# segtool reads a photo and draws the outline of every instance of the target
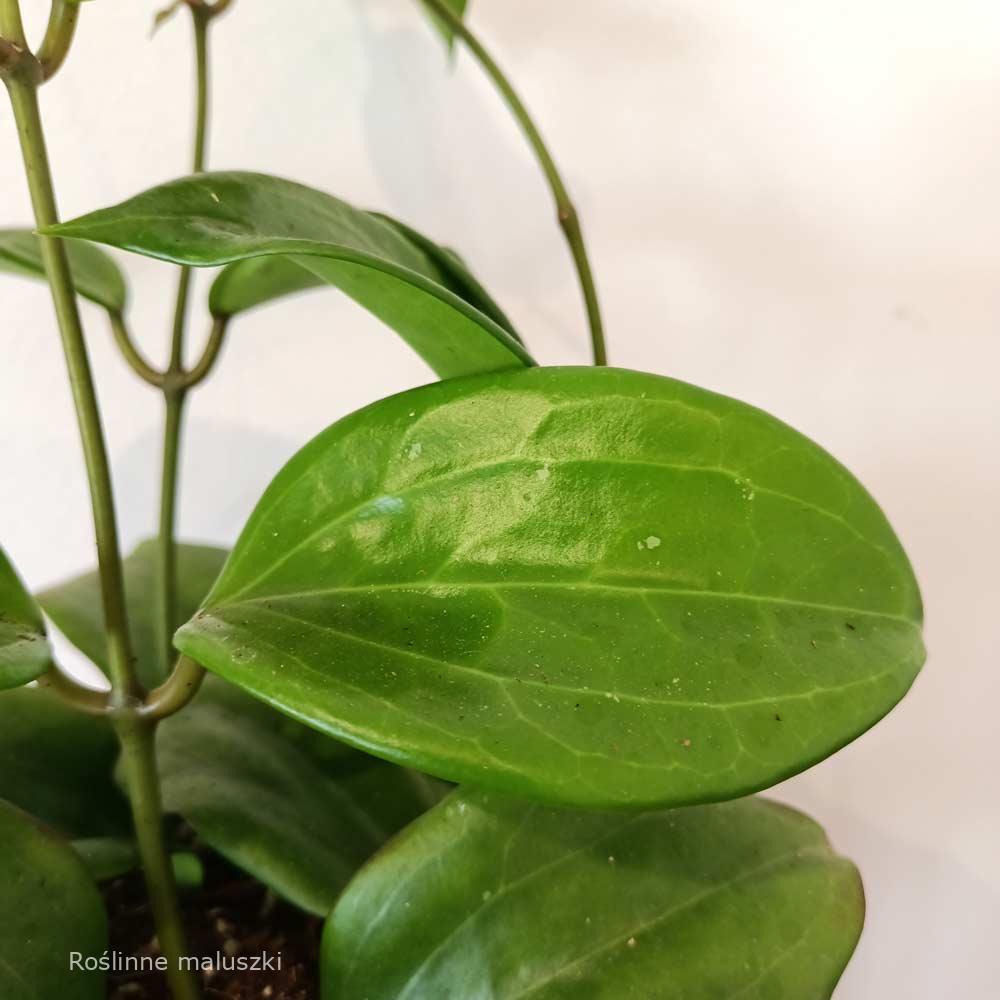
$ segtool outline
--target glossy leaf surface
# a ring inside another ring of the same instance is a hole
[[[749,406],[672,380],[618,370],[545,368],[436,384],[383,400],[333,425],[293,458],[266,491],[204,607],[174,638],[188,655],[285,711],[360,748],[431,774],[550,801],[584,805],[683,804],[729,798],[770,785],[833,752],[879,719],[904,694],[923,660],[919,593],[906,557],[876,503],[837,461],[784,424]]]
[[[150,540],[139,544],[124,562],[126,596],[131,636],[141,682],[152,687],[162,680],[158,649],[159,635],[156,614],[158,552],[156,541]],[[107,672],[107,650],[99,575],[94,570],[38,594],[38,600],[48,615],[69,640],[103,670]],[[182,544],[177,547],[178,613],[182,621],[194,612],[218,575],[227,556],[226,550],[208,546]]]
[[[107,930],[103,903],[86,868],[67,842],[10,804],[0,800],[0,995],[6,1000],[100,1000],[104,995],[103,975],[70,969],[70,952],[81,952],[84,956],[98,958],[106,947]]]
[[[636,815],[560,811],[462,789],[412,826],[360,873],[335,908],[324,933],[322,974],[323,998],[363,997],[367,1000],[465,1000],[469,998],[553,1000],[715,1000],[719,998],[828,1000],[855,946],[865,917],[862,888],[854,865],[833,853],[819,827],[800,813],[759,799]]]
[[[325,916],[350,878],[387,838],[438,801],[442,788],[436,781],[348,749],[325,760],[313,752],[313,732],[300,740],[301,726],[217,679],[210,680],[194,703],[162,724],[158,736],[158,756],[165,809],[183,816],[206,843],[301,908]]]
[[[51,652],[46,639],[44,622],[39,608],[22,583],[4,551],[0,548],[0,690],[24,685],[45,673],[51,661]]]
[[[392,328],[443,378],[519,367],[531,363],[523,348],[493,320],[447,289],[448,279],[425,253],[386,221],[323,193],[285,180],[256,173],[203,173],[154,188],[112,208],[101,210],[51,229],[53,234],[101,242],[156,258],[194,266],[210,266],[275,254],[291,255],[295,263],[342,290]],[[215,308],[234,306],[216,296]]]
[[[473,274],[467,264],[458,253],[450,248],[437,244],[416,230],[389,216],[381,213],[372,214],[394,228],[423,251],[437,267],[450,289],[488,316],[519,342],[523,342],[510,320]]]
[[[113,772],[119,746],[109,723],[103,719],[86,716],[70,708],[49,691],[38,688],[0,692],[0,796],[70,836],[87,838],[122,833],[130,828],[128,808],[114,781]]]
[[[293,256],[273,255],[237,261],[223,268],[213,283],[209,298],[210,308],[214,316],[232,316],[291,294],[328,285],[323,278],[301,266]],[[426,255],[435,268],[434,279],[493,320],[516,340],[520,339],[506,315],[489,295],[457,254],[435,243],[389,216],[371,212],[373,218],[393,228]]]
[[[115,262],[96,246],[75,242],[66,244],[73,281],[79,294],[113,312],[120,312],[124,309],[127,297],[125,281]],[[46,281],[40,249],[40,241],[31,230],[8,230],[0,230],[0,272],[14,273]]]

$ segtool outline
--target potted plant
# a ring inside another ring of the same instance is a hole
[[[609,368],[600,309],[579,219],[551,153],[509,81],[465,23],[462,0],[422,0],[449,44],[466,43],[505,98],[545,173],[580,280],[593,343],[593,367],[538,367],[521,335],[458,254],[397,220],[279,177],[207,170],[209,34],[230,0],[179,0],[194,24],[198,93],[192,173],[71,221],[59,220],[37,94],[68,56],[81,4],[56,0],[41,44],[28,42],[17,0],[0,0],[0,71],[9,94],[34,215],[24,226],[0,231],[0,269],[46,280],[51,290],[87,465],[98,559],[95,571],[34,595],[0,554],[0,996],[17,999],[134,996],[322,997],[326,1000],[829,997],[860,936],[865,903],[857,869],[833,850],[815,821],[755,794],[827,757],[879,720],[905,693],[923,663],[920,593],[905,554],[879,507],[853,476],[815,443],[757,408],[659,375]],[[321,284],[338,288],[397,332],[436,372],[437,382],[372,403],[307,442],[267,488],[232,551],[177,542],[174,525],[184,406],[218,364],[230,327],[253,307]],[[160,518],[158,536],[122,558],[102,423],[78,301],[103,309],[124,360],[165,402]],[[125,277],[101,244],[164,261],[179,270],[169,361],[162,367],[144,357],[131,335]],[[184,365],[192,267],[216,267],[201,358]],[[91,690],[60,668],[46,635],[46,616],[108,676],[108,690]]]

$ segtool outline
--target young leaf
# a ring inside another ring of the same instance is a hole
[[[439,383],[383,400],[333,425],[293,458],[266,491],[202,609],[174,638],[190,657],[297,718],[374,754],[446,778],[555,802],[583,805],[686,804],[734,797],[772,784],[824,758],[876,722],[906,691],[923,661],[919,591],[905,555],[876,503],[834,459],[792,429],[748,405],[668,379],[620,370],[544,368]]]
[[[107,652],[99,574],[94,570],[40,593],[37,599],[51,619],[70,641],[103,670],[107,671]],[[138,545],[124,561],[126,595],[130,627],[140,680],[149,687],[163,680],[159,664],[155,593],[157,586],[158,549],[155,540],[147,540]],[[178,611],[181,621],[193,613],[217,576],[227,556],[226,550],[207,546],[184,544],[178,546]]]
[[[113,312],[124,311],[127,297],[125,281],[115,262],[99,248],[87,244],[74,242],[66,244],[73,281],[78,294]],[[38,237],[30,230],[8,230],[0,230],[0,272],[15,273],[43,280],[46,278]]]
[[[0,690],[23,686],[45,673],[51,662],[51,652],[45,634],[45,625],[38,606],[24,587],[4,551],[0,548]]]
[[[134,840],[128,837],[108,837],[83,838],[72,841],[73,848],[79,856],[95,881],[102,881],[123,875],[138,868],[141,862],[137,846]]]
[[[455,37],[455,33],[451,26],[444,20],[432,11],[428,10],[427,12],[433,24],[444,38],[449,50],[454,47]],[[468,4],[468,0],[444,0],[448,7],[459,17],[464,17],[465,12]]]
[[[211,286],[209,297],[209,309],[215,317],[231,317],[259,306],[298,292],[327,286],[327,281],[301,266],[293,256],[272,255],[243,259],[227,265],[221,270]]]
[[[299,739],[299,725],[216,679],[211,679],[191,706],[162,723],[158,738],[158,756],[165,810],[182,815],[206,843],[301,908],[325,917],[354,873],[389,837],[441,798],[441,786],[432,780],[348,749],[331,763],[314,754],[312,741]]]
[[[106,946],[107,928],[103,903],[83,863],[66,842],[11,805],[0,800],[0,886],[0,995],[6,1000],[38,1000],[57,997],[61,1000],[100,1000],[104,995],[103,974],[70,968],[71,952],[79,952],[85,957],[99,958]]]
[[[819,827],[800,813],[759,799],[638,815],[558,811],[461,788],[410,828],[359,874],[337,905],[326,925],[322,951],[322,997],[391,1000],[488,997],[492,1000],[622,1000],[645,997],[715,1000],[722,997],[787,997],[796,1000],[828,1000],[855,947],[864,919],[864,898],[857,871],[850,862],[834,854]]]
[[[128,807],[112,779],[119,744],[107,719],[85,716],[67,706],[47,689],[30,688],[0,693],[0,796],[70,836],[85,838],[119,834],[131,828]]]
[[[334,284],[396,331],[442,378],[519,367],[532,363],[524,348],[493,320],[448,289],[446,277],[426,254],[387,222],[316,190],[278,178],[252,173],[202,173],[151,189],[118,205],[51,228],[51,234],[105,243],[167,261],[194,266],[214,266],[267,255],[290,255],[294,262],[327,283]],[[232,287],[215,295],[214,309],[233,308],[241,298]]]

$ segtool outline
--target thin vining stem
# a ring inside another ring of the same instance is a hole
[[[186,952],[173,874],[164,845],[158,776],[154,756],[154,723],[140,715],[140,701],[144,693],[136,677],[129,636],[122,567],[108,458],[99,408],[65,248],[60,239],[39,236],[41,252],[54,304],[81,435],[92,504],[112,689],[108,702],[110,716],[119,740],[135,832],[174,1000],[198,1000],[198,989],[190,973],[181,970],[180,959]],[[43,79],[42,65],[27,51],[17,0],[0,0],[0,32],[22,54],[15,68],[3,72],[17,127],[37,228],[42,229],[59,221],[36,90]],[[59,683],[60,677],[49,677],[50,682]]]
[[[444,0],[420,0],[464,41],[499,91],[522,130],[538,160],[555,200],[558,220],[570,249],[585,302],[595,365],[607,365],[607,353],[604,330],[597,291],[578,213],[574,205],[553,157],[532,117],[507,77],[479,40]]]
[[[135,674],[127,622],[123,576],[109,464],[102,423],[68,261],[63,243],[55,238],[39,236],[41,252],[52,295],[70,381],[84,453],[93,514],[108,650],[113,702],[121,707],[140,697],[142,693]],[[39,73],[32,81],[24,72],[5,77],[18,131],[36,224],[39,229],[59,222],[36,90]]]
[[[159,612],[161,668],[165,675],[169,673],[174,659],[172,636],[179,623],[177,619],[177,569],[176,514],[181,432],[187,389],[183,361],[186,322],[192,272],[184,266],[179,274],[172,330],[169,363],[163,383],[165,411],[158,540],[159,560]],[[192,5],[190,9],[195,39],[196,91],[193,168],[196,173],[204,170],[207,142],[209,91],[208,30],[212,17],[211,9]]]

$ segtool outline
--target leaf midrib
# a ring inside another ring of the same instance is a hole
[[[317,629],[382,651],[409,657],[480,677],[506,689],[513,683],[522,688],[531,688],[568,694],[578,698],[591,699],[616,699],[644,706],[689,709],[706,709],[723,712],[762,704],[771,705],[784,704],[791,701],[810,700],[819,695],[841,692],[850,688],[874,684],[896,673],[891,669],[833,687],[817,687],[805,692],[722,703],[697,702],[659,699],[597,688],[579,688],[526,678],[516,678],[506,675],[494,674],[471,665],[442,659],[412,650],[380,642],[265,607],[265,613]],[[573,748],[572,752],[579,756],[580,750]],[[520,715],[520,706],[515,706]]]
[[[658,468],[673,472],[714,474],[731,478],[736,485],[742,483],[754,491],[768,494],[815,511],[842,525],[861,541],[890,558],[891,554],[885,547],[864,535],[841,515],[801,498],[762,486],[735,470],[718,465],[706,466],[656,461],[649,459],[618,459],[606,457],[578,457],[562,460],[540,456],[508,455],[489,462],[451,470],[419,480],[392,492],[395,497],[410,497],[432,487],[508,466],[525,465],[531,467],[559,467],[575,465],[607,465],[643,468]],[[335,515],[307,534],[255,577],[227,597],[229,602],[250,591],[267,578],[279,567],[317,538],[348,519],[376,500],[379,496],[369,495],[362,500]],[[311,468],[285,489],[275,503],[280,502],[310,475]]]

